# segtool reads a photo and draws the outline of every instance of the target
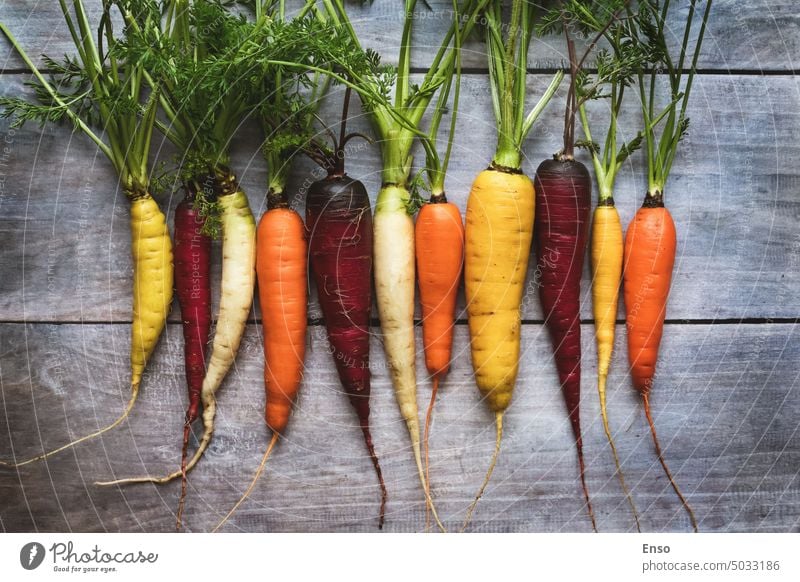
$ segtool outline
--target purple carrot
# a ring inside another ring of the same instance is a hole
[[[534,184],[536,194],[535,237],[538,262],[539,294],[553,347],[558,374],[576,443],[582,486],[592,524],[597,529],[585,479],[585,470],[579,414],[581,369],[580,296],[580,283],[587,244],[591,191],[591,179],[588,171],[582,163],[570,158],[545,160],[537,170]]]
[[[206,370],[205,363],[205,350],[209,340],[211,324],[210,258],[211,250],[211,239],[202,232],[204,219],[195,207],[195,185],[187,186],[187,194],[175,209],[175,223],[174,274],[176,293],[181,311],[184,339],[185,371],[188,388],[189,402],[185,418],[181,461],[182,483],[176,526],[180,528],[182,511],[186,494],[186,460],[191,424],[200,416],[201,390]]]
[[[340,138],[332,137],[336,150],[329,154],[322,148],[316,148],[308,154],[328,171],[327,177],[313,183],[309,189],[306,204],[306,220],[311,268],[315,281],[332,353],[341,383],[356,413],[381,489],[379,528],[383,527],[387,494],[378,458],[375,452],[370,431],[370,368],[369,364],[370,322],[372,298],[372,248],[373,236],[372,213],[367,192],[362,183],[346,175],[344,168],[344,147],[348,140],[361,134],[345,134],[345,124],[350,91],[347,90],[342,117]]]

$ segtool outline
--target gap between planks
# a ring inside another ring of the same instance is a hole
[[[702,76],[728,75],[737,76],[785,76],[790,77],[800,74],[800,69],[771,69],[729,68],[725,69],[705,68],[697,68],[696,74]],[[565,67],[554,68],[548,67],[544,68],[528,68],[527,73],[533,75],[552,75],[559,71],[568,73],[569,69]],[[463,75],[488,76],[489,72],[488,68],[478,67],[465,67],[461,69]],[[0,69],[0,75],[22,75],[31,73],[27,68],[17,68]],[[424,75],[430,70],[425,67],[410,67],[410,73]],[[47,68],[40,68],[39,71],[44,75],[51,75],[54,71]],[[598,69],[589,68],[585,69],[588,74],[596,74]],[[688,74],[691,69],[684,69],[681,74]],[[644,70],[644,74],[650,74],[651,70]]]
[[[800,323],[800,317],[796,318],[730,318],[708,319],[665,319],[665,325],[682,326],[717,325],[795,325]],[[41,320],[0,320],[0,325],[130,325],[133,321],[127,320],[104,321],[100,320],[61,320],[57,321]],[[544,325],[546,320],[536,319],[521,319],[521,325]],[[324,319],[315,319],[307,320],[308,327],[325,326]],[[261,325],[262,318],[251,318],[247,320],[247,325]],[[585,325],[594,325],[594,319],[581,319],[580,324]],[[381,322],[377,319],[370,319],[370,327],[379,327]],[[456,319],[455,325],[467,325],[468,321],[464,319]],[[171,325],[182,324],[179,320],[170,319],[167,323]],[[413,323],[417,327],[421,327],[422,321],[416,318]],[[625,325],[625,319],[617,319],[614,324]],[[216,324],[216,318],[212,318],[212,323]]]

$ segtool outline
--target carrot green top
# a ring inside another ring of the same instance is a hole
[[[256,109],[264,134],[263,154],[267,162],[269,196],[280,196],[284,192],[293,158],[298,152],[307,151],[317,132],[314,126],[317,119],[318,108],[330,85],[330,77],[317,70],[308,75],[304,69],[284,67],[266,64],[262,74],[255,77],[253,91],[257,104]],[[257,27],[267,30],[262,23],[270,23],[272,28],[278,26],[291,31],[294,38],[300,38],[304,34],[310,37],[325,22],[324,15],[316,13],[310,18],[306,17],[315,10],[315,0],[307,0],[291,24],[287,24],[285,0],[255,0],[255,19]],[[300,62],[311,57],[307,54],[293,54],[289,50],[283,58],[295,58]]]
[[[486,31],[492,101],[498,132],[498,142],[492,164],[515,170],[521,170],[521,154],[522,144],[537,118],[554,94],[563,78],[563,71],[556,72],[548,88],[530,112],[525,116],[527,60],[533,29],[533,11],[528,0],[512,0],[512,8],[509,23],[504,27],[502,15],[502,0],[490,0],[486,10]],[[508,31],[504,38],[503,29]]]
[[[579,70],[575,84],[575,93],[578,99],[577,106],[586,140],[575,142],[579,146],[585,147],[590,151],[598,185],[600,202],[613,200],[613,189],[616,176],[624,163],[634,151],[640,148],[645,133],[640,131],[628,142],[618,144],[618,122],[626,89],[633,81],[639,68],[652,57],[647,46],[632,40],[625,30],[631,25],[617,16],[622,15],[630,0],[606,0],[594,4],[591,9],[581,0],[568,0],[565,4],[565,11],[584,34],[596,34],[605,39],[610,48],[599,50],[596,56],[594,73]],[[585,106],[587,101],[607,99],[609,116],[605,139],[602,147],[593,141],[591,127]]]
[[[71,121],[75,129],[85,133],[109,159],[120,177],[121,185],[126,194],[135,197],[144,195],[149,189],[148,158],[159,96],[157,91],[144,97],[144,79],[146,72],[141,62],[119,59],[115,50],[119,42],[114,33],[111,14],[111,1],[104,0],[99,27],[92,29],[82,0],[74,0],[72,13],[64,0],[58,0],[78,57],[65,57],[63,63],[44,57],[52,72],[53,83],[45,79],[8,29],[0,22],[0,28],[37,80],[32,84],[38,103],[29,102],[19,98],[0,97],[4,117],[15,117],[13,125],[20,126],[27,121],[37,121],[42,125],[47,122]],[[102,137],[91,128],[102,128]]]
[[[686,111],[702,43],[713,0],[706,1],[692,55],[688,54],[693,25],[698,16],[697,5],[703,3],[699,0],[691,0],[683,32],[681,47],[677,62],[671,57],[667,42],[668,27],[667,20],[670,10],[670,0],[639,0],[637,13],[629,8],[628,34],[634,41],[647,45],[653,56],[650,63],[650,73],[646,74],[643,68],[639,68],[637,76],[645,129],[644,133],[648,166],[648,194],[652,196],[662,195],[681,139],[687,134],[689,123]],[[670,102],[658,113],[656,90],[659,69],[665,70],[669,86]],[[684,72],[684,66],[691,61],[689,72]],[[660,135],[656,131],[662,123]]]
[[[157,127],[180,150],[182,179],[191,179],[199,175],[213,174],[224,175],[228,173],[230,143],[234,134],[253,107],[247,87],[247,69],[236,57],[253,32],[244,25],[244,19],[229,12],[221,3],[211,0],[167,0],[161,3],[150,0],[120,2],[127,27],[124,42],[120,43],[120,51],[127,60],[143,64],[149,83],[158,90],[166,122],[156,121]],[[165,13],[162,19],[162,3]]]
[[[344,65],[346,75],[353,88],[360,96],[380,142],[383,161],[382,179],[385,183],[407,187],[411,170],[411,148],[415,138],[419,138],[426,153],[433,188],[441,188],[446,164],[442,164],[430,135],[420,131],[420,123],[435,94],[443,85],[450,86],[459,49],[459,39],[470,33],[476,21],[476,17],[489,0],[464,0],[463,21],[455,20],[443,39],[426,74],[419,84],[411,83],[411,36],[417,0],[405,0],[404,22],[397,68],[383,67],[375,74],[366,76]],[[343,0],[321,0],[329,20],[358,46],[358,39],[344,8]],[[434,128],[438,127],[439,115],[434,114]],[[365,51],[372,59],[379,59],[375,53]],[[394,97],[389,96],[394,80]]]

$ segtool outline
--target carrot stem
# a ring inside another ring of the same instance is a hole
[[[650,428],[657,456],[669,481],[689,516],[694,532],[698,532],[698,525],[693,511],[677,485],[663,457],[660,445],[651,413],[651,409],[649,401],[649,397],[647,393],[642,393],[645,415]]]
[[[490,465],[483,482],[473,502],[469,507],[460,532],[465,531],[471,521],[474,510],[478,502],[482,496],[490,480],[498,458],[502,437],[503,418],[504,412],[496,412],[496,439],[494,452],[491,461]]]
[[[273,431],[273,435],[268,447],[250,484],[245,492],[239,500],[227,514],[215,527],[212,531],[213,534],[218,531],[228,520],[244,501],[246,500],[253,490],[259,478],[265,469],[266,463],[270,456],[273,449],[277,442],[279,437],[279,433]]]

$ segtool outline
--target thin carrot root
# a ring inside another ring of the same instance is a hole
[[[185,422],[181,458],[181,490],[176,518],[176,530],[180,531],[182,524],[182,517],[187,491],[187,457],[189,440],[189,436],[191,428],[191,423]]]
[[[593,530],[596,534],[598,532],[594,513],[590,499],[588,489],[585,478],[585,465],[581,439],[579,438],[577,442],[577,446],[579,465],[580,478],[588,512],[592,525]]]
[[[482,496],[492,476],[499,454],[502,437],[503,417],[504,412],[496,412],[496,440],[494,452],[491,461],[490,465],[483,482],[474,500],[469,507],[460,531],[464,532],[471,522],[474,511],[478,502]]]
[[[370,430],[367,426],[362,426],[362,429],[369,454],[375,469],[381,491],[381,501],[379,517],[379,529],[382,529],[385,521],[385,509],[388,496],[378,458],[376,452],[375,452]]]
[[[425,495],[427,503],[433,516],[434,521],[443,533],[447,531],[440,519],[437,512],[428,488],[421,457],[421,453],[419,443],[419,430],[417,426],[416,439],[411,440],[416,444],[413,444],[414,454],[419,476]]]
[[[427,488],[426,493],[430,497],[429,455],[429,432],[433,410],[439,385],[439,377],[437,375],[433,377],[433,384],[430,402],[427,410],[423,437],[425,464],[425,476]],[[430,509],[426,504],[426,532],[430,527]]]
[[[129,415],[137,399],[139,391],[139,382],[131,385],[131,395],[124,411],[114,422],[101,429],[48,452],[18,463],[12,463],[0,461],[0,466],[2,466],[14,469],[48,458],[58,453],[101,435],[113,429],[125,420]]]
[[[228,513],[215,527],[212,531],[213,534],[218,531],[229,519],[233,514],[248,497],[252,492],[259,478],[265,469],[266,463],[270,456],[273,449],[277,442],[279,437],[279,433],[274,432],[268,447],[254,476],[248,488],[239,500]]]
[[[675,492],[679,498],[689,517],[695,534],[699,531],[695,515],[688,502],[681,492],[670,471],[663,457],[651,412],[648,393],[642,393],[645,415],[650,428],[657,456],[667,477]]]
[[[619,478],[620,483],[629,505],[632,511],[636,526],[637,531],[641,534],[639,515],[630,491],[626,483],[618,454],[611,432],[607,415],[606,400],[606,388],[607,376],[604,374],[598,374],[598,388],[600,400],[601,414],[604,430],[612,452],[616,467],[616,472]]]
[[[181,477],[192,470],[198,462],[210,444],[213,434],[213,420],[216,409],[216,401],[213,396],[204,403],[205,408],[203,414],[205,430],[197,450],[186,466],[177,471],[162,477],[145,476],[141,477],[129,478],[93,483],[97,486],[105,486],[124,485],[142,483],[164,484],[168,483],[177,478]]]

